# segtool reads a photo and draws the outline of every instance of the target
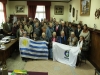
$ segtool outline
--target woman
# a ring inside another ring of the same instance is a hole
[[[53,32],[52,37],[49,44],[49,56],[51,60],[53,57],[52,46],[52,42],[56,42],[57,41],[56,32]]]
[[[29,36],[28,36],[26,31],[23,32],[23,37],[29,38]]]
[[[77,64],[75,65],[78,65],[80,61],[80,58],[82,60],[86,60],[87,58],[87,52],[89,48],[89,46],[88,42],[85,41],[83,36],[80,36],[80,38],[78,42],[77,47],[80,47],[80,51],[78,57]]]
[[[74,27],[73,29],[72,23],[68,23],[68,25],[69,37],[71,34],[71,32],[74,32]]]
[[[52,37],[52,41],[54,42],[58,41],[57,40],[56,32],[53,32]]]
[[[16,34],[18,35],[16,35],[17,37],[18,38],[23,36],[24,28],[23,30],[23,25],[21,23],[19,28],[20,29],[18,29]]]
[[[84,24],[83,29],[80,34],[80,36],[83,36],[85,41],[87,41],[89,44],[90,38],[90,30],[89,32],[87,24]]]
[[[36,32],[33,33],[33,38],[31,38],[35,41],[37,41],[41,39],[38,37]]]
[[[42,28],[42,32],[46,33],[47,38],[49,39],[53,36],[51,36],[50,28],[49,30],[48,26],[43,26]]]

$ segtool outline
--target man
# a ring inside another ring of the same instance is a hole
[[[40,36],[40,30],[39,23],[37,21],[35,24],[34,31],[37,35],[39,38]]]
[[[49,22],[49,29],[51,33],[51,35],[54,31],[53,23],[51,22]]]
[[[45,33],[43,31],[41,38],[40,36],[40,40],[45,41],[49,42],[47,41],[49,41],[48,38],[47,38]]]
[[[67,40],[69,36],[68,33],[69,35],[68,26],[67,28],[64,21],[61,21],[60,32],[63,31],[64,31],[66,38]]]
[[[55,33],[56,31],[57,36],[60,36],[60,26],[58,21],[56,21],[54,28]]]
[[[26,29],[27,34],[31,39],[32,36],[31,35],[33,31],[33,29],[32,24],[31,26],[29,21],[27,24],[27,25],[24,26],[25,31]]]
[[[64,31],[61,31],[61,37],[60,35],[57,39],[57,42],[64,44],[66,44],[67,41]]]
[[[17,23],[17,17],[14,13],[13,20],[13,25],[16,21]]]
[[[3,26],[3,31],[6,37],[7,36],[11,36],[12,34],[12,25],[9,21],[11,20],[7,19],[7,21]]]
[[[79,41],[79,36],[81,32],[82,31],[81,26],[79,23],[76,30],[75,29],[75,34]]]
[[[68,44],[71,46],[76,46],[78,41],[77,37],[76,37],[74,32],[71,32],[71,34],[69,38],[68,39]]]
[[[74,32],[74,29],[71,23],[70,22],[68,26],[69,36],[71,35],[71,32]]]

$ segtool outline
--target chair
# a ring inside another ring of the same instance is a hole
[[[79,59],[80,63],[79,61],[79,66],[81,66],[81,63],[84,63],[86,64],[87,57],[85,55],[79,54]],[[84,62],[83,61],[84,59]]]
[[[95,71],[95,75],[97,74],[100,75],[100,70],[99,72],[96,68]]]

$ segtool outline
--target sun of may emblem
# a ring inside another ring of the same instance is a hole
[[[26,46],[28,45],[28,40],[24,39],[23,38],[22,43],[25,47]]]

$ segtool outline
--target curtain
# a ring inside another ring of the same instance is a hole
[[[27,1],[28,9],[28,16],[31,17],[32,15],[32,18],[35,18],[36,9],[37,5],[44,5],[45,7],[46,17],[48,20],[49,22],[50,18],[50,10],[51,2],[47,1],[41,1],[43,2],[39,1]]]
[[[6,13],[6,3],[3,3],[3,6],[4,16],[6,22],[6,16],[7,18]]]
[[[50,6],[45,6],[45,7],[46,19],[48,19],[49,22],[50,20]]]
[[[7,0],[0,0],[0,2],[4,3],[3,4],[3,8],[5,21],[6,21],[6,8]]]
[[[36,7],[38,6],[33,5],[35,6],[29,5],[28,8],[28,17],[30,17],[34,19],[35,17],[36,11]]]

